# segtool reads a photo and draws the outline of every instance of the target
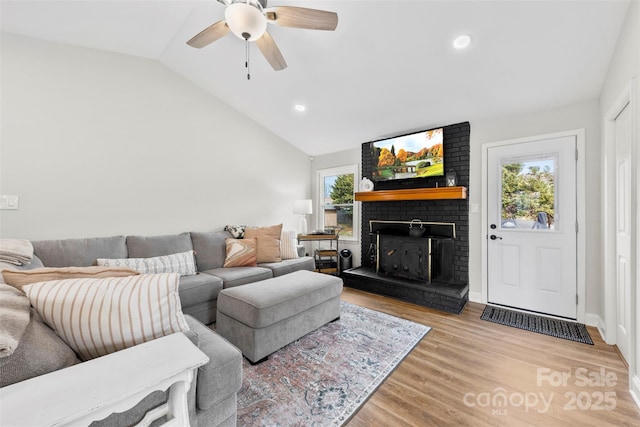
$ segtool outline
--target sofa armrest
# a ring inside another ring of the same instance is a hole
[[[184,315],[191,330],[198,335],[198,348],[210,358],[209,363],[199,367],[196,382],[196,400],[197,408],[201,410],[207,410],[213,406],[239,391],[242,384],[242,353],[224,338],[213,331],[189,315]]]
[[[187,395],[195,369],[208,361],[207,356],[190,342],[183,334],[176,333],[60,370],[1,388],[0,393],[3,408],[0,417],[0,425],[17,425],[50,426],[57,425],[88,425],[91,421],[102,419],[114,412],[121,412],[133,407],[143,398],[155,390],[171,390],[168,403],[149,412],[147,419],[151,420],[161,417],[172,411],[184,425],[188,424]]]

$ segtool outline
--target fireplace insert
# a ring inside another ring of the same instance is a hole
[[[422,282],[454,282],[454,250],[455,224],[433,223],[422,223],[428,234],[418,236],[414,233],[410,233],[411,227],[406,227],[414,222],[393,221],[371,223],[371,230],[376,229],[376,242],[375,246],[376,250],[375,264],[377,274],[383,276],[390,276]]]

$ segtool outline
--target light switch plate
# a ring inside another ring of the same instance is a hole
[[[5,210],[17,210],[19,207],[19,196],[15,195],[0,195],[0,209]]]

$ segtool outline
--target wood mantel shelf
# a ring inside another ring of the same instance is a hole
[[[355,200],[363,202],[390,201],[424,200],[467,199],[467,187],[456,186],[454,187],[420,188],[393,190],[382,190],[366,192],[355,192]]]

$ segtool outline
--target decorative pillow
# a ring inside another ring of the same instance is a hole
[[[179,277],[175,272],[162,274],[145,274],[121,278],[83,279],[71,279],[36,283],[28,285],[23,288],[32,305],[45,322],[85,361],[167,335],[188,330],[188,326],[182,312],[178,293]]]
[[[245,238],[257,238],[257,262],[261,263],[281,262],[280,247],[280,239],[282,228],[282,224],[267,227],[256,227],[246,228],[244,234]]]
[[[7,284],[6,281],[3,276],[2,272],[6,270],[14,271],[18,271],[18,270],[14,265],[0,261],[0,284]]]
[[[246,228],[246,226],[242,225],[238,226],[230,225],[226,225],[224,229],[226,231],[230,233],[233,237],[237,239],[241,239],[244,237],[244,233]]]
[[[149,258],[134,258],[112,259],[106,259],[100,258],[96,260],[96,264],[100,266],[115,267],[125,267],[133,269],[143,274],[162,273],[177,273],[182,276],[188,276],[197,274],[194,257],[194,250],[186,252]]]
[[[226,258],[223,267],[228,267],[257,266],[257,243],[255,238],[237,239],[226,238],[225,240],[226,248]]]
[[[46,267],[29,270],[3,270],[2,274],[7,284],[21,290],[23,286],[33,283],[56,280],[78,278],[95,278],[118,277],[124,277],[141,274],[137,271],[132,269],[95,266],[89,267],[68,267],[52,268]]]
[[[298,258],[297,243],[297,235],[296,231],[283,231],[281,237],[280,244],[281,256],[282,260]]]

